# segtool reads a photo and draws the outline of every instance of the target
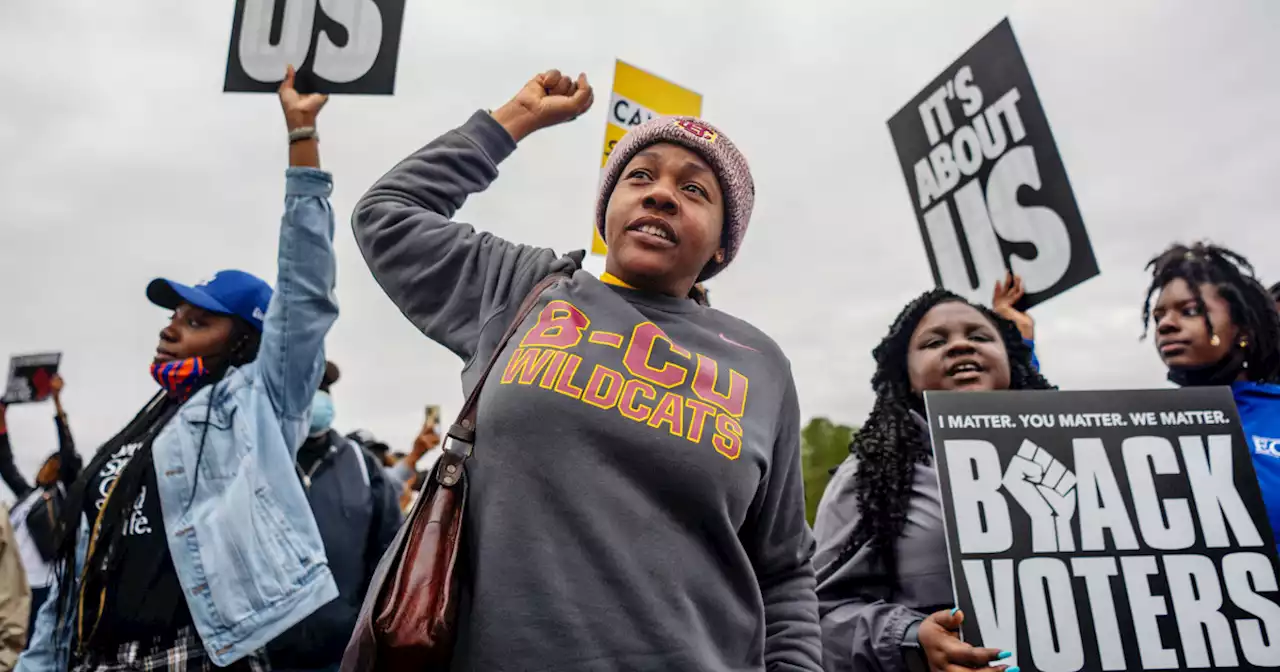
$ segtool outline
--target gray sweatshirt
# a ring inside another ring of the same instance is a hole
[[[891,593],[887,578],[874,561],[871,547],[864,545],[840,567],[830,567],[839,557],[860,518],[853,485],[859,462],[853,454],[842,463],[827,486],[819,506],[814,528],[819,546],[813,562],[824,579],[818,588],[821,610],[825,669],[829,672],[869,671],[899,672],[907,669],[901,646],[910,629],[930,613],[955,606],[939,490],[934,463],[916,465],[906,524],[897,546],[899,588]]]
[[[460,615],[454,670],[820,670],[821,645],[812,563],[813,537],[806,523],[799,455],[799,407],[789,363],[773,341],[747,323],[692,302],[608,285],[580,270],[546,294],[497,361],[479,404],[466,527],[467,593]],[[487,113],[477,112],[464,126],[433,141],[381,178],[359,202],[352,220],[356,239],[378,283],[418,329],[465,360],[463,388],[470,391],[521,301],[536,282],[555,270],[573,270],[577,263],[543,248],[515,245],[450,219],[469,195],[485,190],[516,145]]]

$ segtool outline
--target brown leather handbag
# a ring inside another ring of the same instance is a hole
[[[374,573],[355,628],[339,669],[343,672],[419,671],[448,669],[456,632],[455,621],[459,590],[459,572],[457,567],[467,495],[466,462],[471,455],[475,439],[477,404],[483,385],[511,338],[545,291],[569,275],[557,272],[541,280],[526,297],[486,365],[444,441],[443,450],[424,489]]]

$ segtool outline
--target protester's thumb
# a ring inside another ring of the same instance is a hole
[[[957,607],[948,611],[940,612],[942,614],[938,619],[938,623],[946,629],[952,631],[958,631],[963,623],[964,617],[964,612]]]
[[[573,108],[578,115],[584,112],[590,107],[593,100],[593,92],[589,84],[585,72],[578,76],[576,84],[576,89],[572,95],[570,100]]]

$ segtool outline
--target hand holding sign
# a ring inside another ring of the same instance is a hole
[[[963,612],[948,610],[932,613],[920,626],[918,633],[919,642],[930,671],[935,672],[951,672],[958,669],[969,670],[975,669],[996,671],[1005,669],[1002,667],[987,667],[990,662],[1010,658],[996,648],[979,648],[959,640],[958,633],[964,618]]]
[[[1074,551],[1074,543],[1070,524],[1076,510],[1076,476],[1052,455],[1029,440],[1024,440],[1017,454],[1012,458],[1003,478],[1003,485],[1030,517],[1032,521],[1033,549],[1036,553]]]
[[[535,131],[575,119],[589,109],[594,101],[594,94],[585,74],[580,74],[576,81],[562,74],[557,70],[550,70],[534,77],[520,90],[512,100],[493,112],[493,118],[500,123],[517,142]]]
[[[1029,340],[1034,340],[1034,320],[1031,316],[1015,307],[1026,296],[1022,277],[1009,272],[1003,281],[996,283],[992,301],[992,311],[1015,324],[1023,338]]]
[[[410,461],[415,465],[422,456],[439,445],[440,437],[438,432],[440,412],[439,406],[431,405],[427,407],[425,420],[415,441]]]
[[[286,75],[279,88],[278,92],[288,129],[292,131],[299,128],[311,127],[315,125],[318,114],[328,100],[328,94],[300,94],[295,87],[296,71],[291,64],[287,69]]]

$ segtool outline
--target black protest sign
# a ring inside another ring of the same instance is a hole
[[[941,491],[957,605],[965,611],[963,634],[966,642],[1015,652],[1007,661],[1027,672],[1091,670],[1252,669],[1280,666],[1280,595],[1274,539],[1232,397],[1227,388],[1187,388],[1176,391],[926,393],[926,401]]]
[[[897,151],[937,285],[977,302],[989,302],[997,282],[1010,270],[1022,276],[1027,294],[1018,306],[1024,309],[1042,302],[1098,274],[1098,266],[1062,161],[1034,86],[1007,19],[980,40],[887,122]]]
[[[272,92],[277,89],[289,64],[297,69],[296,88],[303,93],[393,94],[405,0],[236,0],[224,88],[225,92]]]
[[[50,395],[52,379],[57,373],[61,357],[61,353],[43,353],[11,357],[6,389],[0,403],[10,404],[45,401]]]

